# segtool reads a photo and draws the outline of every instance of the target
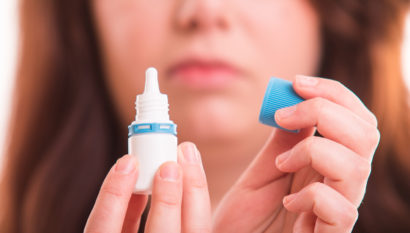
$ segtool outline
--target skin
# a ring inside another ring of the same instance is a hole
[[[134,103],[136,94],[143,91],[145,70],[150,66],[154,66],[158,71],[160,87],[162,92],[168,95],[170,107],[170,117],[178,126],[178,137],[180,141],[193,141],[204,155],[203,162],[210,185],[212,205],[215,207],[221,198],[246,168],[267,139],[272,129],[257,122],[259,110],[268,80],[272,75],[291,80],[298,74],[314,75],[320,62],[320,49],[319,23],[316,14],[306,0],[286,1],[226,1],[208,0],[182,1],[166,1],[155,5],[153,1],[109,0],[99,0],[93,2],[94,15],[107,75],[107,83],[125,129],[135,116]],[[232,63],[240,70],[239,77],[226,88],[219,90],[195,90],[173,82],[165,71],[182,57],[191,53],[199,54],[204,57],[217,57]],[[190,26],[192,22],[197,24],[197,28]]]
[[[320,61],[319,21],[308,1],[218,1],[214,0],[166,1],[156,5],[151,1],[118,1],[100,0],[92,3],[107,75],[107,83],[124,127],[131,122],[134,115],[133,105],[136,93],[141,93],[144,85],[143,73],[147,67],[154,66],[158,69],[161,92],[168,94],[171,110],[171,119],[178,124],[178,136],[180,141],[191,140],[196,143],[182,143],[178,150],[178,163],[168,162],[162,165],[155,176],[151,206],[145,232],[292,232],[350,232],[357,218],[357,209],[364,195],[372,158],[380,138],[375,117],[352,92],[336,81],[295,75],[300,73],[314,76]],[[148,198],[142,195],[132,195],[132,188],[138,178],[138,163],[132,156],[124,155],[113,167],[107,175],[86,226],[85,232],[137,232],[140,217]],[[188,50],[205,55],[221,57],[239,68],[241,76],[227,87],[218,90],[192,89],[172,81],[165,71]],[[272,74],[293,81],[294,90],[306,100],[298,105],[278,111],[275,117],[278,124],[287,129],[303,129],[297,134],[262,126],[256,120],[268,79]],[[316,129],[323,137],[313,136]]]

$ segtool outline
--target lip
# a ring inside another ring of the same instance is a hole
[[[192,57],[183,59],[170,67],[168,71],[168,76],[170,77],[171,81],[188,88],[197,89],[219,89],[224,88],[236,80],[239,76],[239,69],[233,65],[221,59],[211,58],[204,58]]]

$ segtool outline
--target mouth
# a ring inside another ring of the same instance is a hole
[[[239,69],[225,61],[216,59],[192,58],[188,58],[182,60],[171,67],[168,71],[168,76],[172,82],[178,85],[193,89],[220,89],[225,88],[235,81],[239,76]]]

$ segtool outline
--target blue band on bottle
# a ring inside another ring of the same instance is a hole
[[[261,109],[259,119],[261,123],[281,129],[288,131],[297,133],[300,130],[292,130],[286,129],[278,125],[275,120],[275,115],[276,111],[282,108],[289,107],[297,104],[305,100],[298,95],[297,95],[293,89],[292,83],[286,80],[275,78],[271,78],[268,85],[264,98]]]
[[[171,123],[144,123],[140,124],[131,124],[128,128],[128,137],[130,137],[137,134],[150,133],[163,133],[172,134],[176,136],[177,134],[176,129],[176,125]]]

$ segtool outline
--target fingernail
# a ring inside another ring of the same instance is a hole
[[[301,75],[297,75],[296,78],[297,85],[307,87],[312,87],[318,84],[318,79],[313,77],[305,76]]]
[[[293,106],[280,109],[276,112],[276,115],[280,118],[286,118],[292,115],[296,110],[296,105]]]
[[[183,144],[181,149],[185,160],[191,163],[197,163],[200,161],[199,154],[199,153],[195,145],[191,143],[186,143],[184,144]]]
[[[291,194],[287,196],[285,196],[283,200],[283,204],[286,205],[290,204],[292,201],[296,199],[297,193],[293,194]]]
[[[288,151],[284,153],[283,153],[276,158],[276,164],[279,166],[283,164],[290,156],[290,152]]]
[[[115,167],[115,171],[119,173],[126,174],[128,174],[137,168],[136,167],[137,163],[135,158],[132,158],[134,157],[130,155],[126,155],[121,158],[117,160]]]
[[[172,181],[174,182],[178,180],[179,176],[179,172],[178,167],[176,164],[171,162],[172,163],[167,163],[161,167],[160,174],[160,176],[163,180]]]

